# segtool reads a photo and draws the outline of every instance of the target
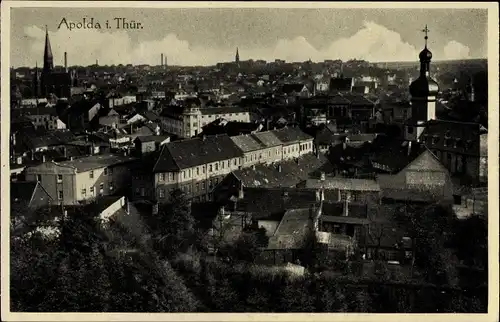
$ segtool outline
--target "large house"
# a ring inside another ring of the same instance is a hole
[[[77,159],[61,162],[47,162],[26,169],[26,181],[40,182],[55,203],[67,205],[72,205],[101,196],[111,195],[115,193],[126,191],[130,186],[130,177],[129,164],[137,159],[126,156],[107,154],[109,155],[93,155]]]
[[[194,137],[200,134],[204,126],[218,119],[224,119],[227,121],[233,121],[249,123],[250,121],[250,114],[247,109],[235,106],[213,107],[202,107],[195,102],[190,101],[184,106],[170,106],[164,109],[161,114],[162,120],[166,131],[182,138],[189,138]]]

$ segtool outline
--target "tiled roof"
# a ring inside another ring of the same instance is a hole
[[[294,160],[281,162],[274,165],[256,165],[255,169],[251,168],[246,168],[234,171],[234,175],[240,180],[245,187],[267,187],[271,188],[284,187],[294,187],[302,181],[314,176],[319,176],[319,172],[332,172],[333,168],[324,155],[318,157],[312,154],[307,154],[298,159],[298,162]]]
[[[313,206],[318,208],[320,203],[317,200],[316,191],[307,189],[289,188],[244,188],[244,198],[237,201],[237,210],[240,211],[250,213],[253,219],[262,219],[276,216],[276,214],[282,213],[288,209],[309,208]]]
[[[261,132],[252,134],[252,137],[256,139],[260,142],[266,147],[275,147],[283,144],[282,143],[281,140],[277,137],[273,131],[267,131],[265,132]]]
[[[298,128],[294,127],[286,127],[284,128],[272,131],[277,138],[284,144],[296,143],[296,142],[308,140],[312,140],[314,138],[303,132]]]
[[[154,172],[171,172],[219,161],[242,157],[244,153],[234,143],[228,135],[221,135],[219,136],[208,136],[204,138],[197,138],[173,142],[165,144],[154,168]]]
[[[376,180],[360,179],[335,177],[333,178],[325,178],[325,180],[315,179],[310,179],[306,180],[306,188],[317,189],[321,188],[328,189],[334,189],[356,191],[380,191],[380,187]]]
[[[244,152],[248,152],[258,150],[264,148],[265,148],[260,142],[255,140],[252,136],[246,135],[238,135],[240,136],[235,136],[231,137],[231,140]]]
[[[283,217],[274,234],[269,240],[268,249],[299,249],[303,247],[307,233],[312,227],[311,213],[310,209],[295,209],[291,210],[288,210]]]

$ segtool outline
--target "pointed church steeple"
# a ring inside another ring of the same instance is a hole
[[[46,72],[50,71],[54,68],[53,61],[53,56],[50,43],[48,31],[47,26],[46,27],[46,36],[45,41],[44,56],[43,71]]]
[[[238,65],[240,61],[239,51],[238,46],[236,50],[235,61]]]

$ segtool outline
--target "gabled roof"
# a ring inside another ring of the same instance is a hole
[[[313,139],[313,137],[301,131],[299,128],[295,127],[286,127],[281,129],[275,130],[272,131],[277,138],[284,144],[289,144],[296,143],[300,141],[311,140]]]
[[[265,132],[261,132],[252,134],[251,136],[261,143],[266,147],[273,147],[277,146],[282,145],[282,144],[281,140],[277,137],[273,131],[267,131]]]
[[[246,135],[237,135],[239,136],[235,136],[231,137],[231,139],[234,143],[236,145],[244,152],[249,152],[258,150],[264,148],[264,147],[260,142],[255,140],[252,136]]]
[[[243,153],[241,149],[236,146],[229,136],[224,135],[218,136],[208,136],[204,138],[196,138],[172,142],[164,145],[153,171],[156,172],[175,172],[184,169],[219,161],[242,157]]]
[[[331,172],[334,168],[328,161],[326,157],[322,155],[318,157],[312,154],[306,154],[299,158],[297,163],[295,160],[283,161],[274,165],[257,165],[253,168],[246,168],[234,171],[233,174],[246,187],[265,187],[269,188],[288,187],[294,187],[301,182],[311,177],[318,177],[320,172]]]
[[[281,91],[288,94],[295,92],[297,93],[302,91],[305,86],[305,84],[283,84]]]

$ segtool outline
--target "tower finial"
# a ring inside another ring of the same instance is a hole
[[[425,38],[424,36],[425,42],[425,48],[427,48],[428,34],[430,30],[428,29],[427,24],[426,24],[424,29],[421,31],[425,33]]]

